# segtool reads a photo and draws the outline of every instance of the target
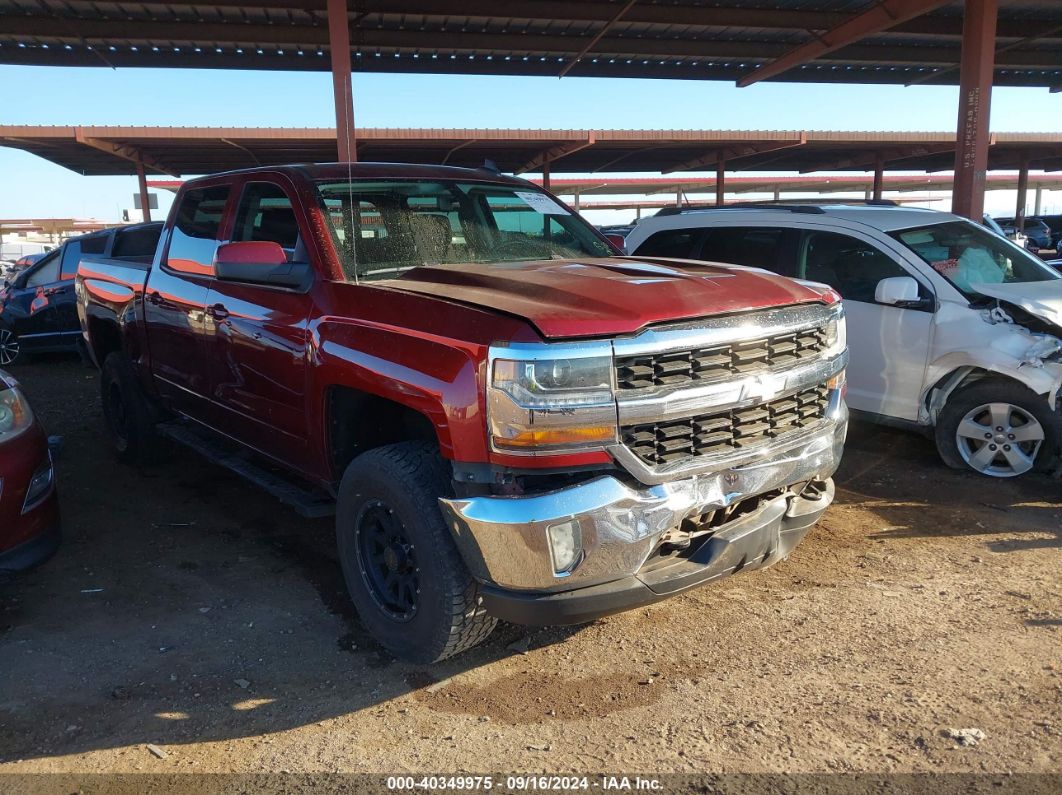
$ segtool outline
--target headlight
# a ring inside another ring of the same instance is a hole
[[[523,348],[503,348],[492,351],[488,392],[488,414],[492,443],[497,450],[530,455],[538,453],[600,448],[617,440],[617,419],[613,388],[613,370],[610,344],[589,343],[581,346],[546,345]]]
[[[843,310],[838,310],[837,315],[825,325],[826,348],[830,352],[839,353],[845,349],[847,344],[846,339],[846,322]]]
[[[4,388],[5,382],[0,378],[0,443],[7,441],[28,429],[33,424],[33,415],[26,400],[17,387]]]

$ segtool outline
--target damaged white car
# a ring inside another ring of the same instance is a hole
[[[1062,446],[1062,275],[1022,248],[969,221],[947,213],[879,204],[865,205],[794,204],[693,210],[642,220],[626,240],[630,251],[640,256],[662,256],[726,262],[768,269],[789,276],[830,284],[844,296],[850,353],[847,400],[850,408],[873,420],[931,431],[944,462],[989,476],[1006,477],[1057,467]]]

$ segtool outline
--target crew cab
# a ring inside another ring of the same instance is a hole
[[[786,557],[829,505],[847,424],[843,393],[847,355],[843,309],[834,290],[736,266],[674,265],[623,257],[594,229],[546,191],[490,170],[384,164],[335,164],[252,169],[188,181],[179,191],[151,266],[83,258],[77,277],[80,317],[88,348],[100,367],[104,413],[115,452],[124,460],[143,464],[159,451],[159,434],[204,451],[310,515],[334,510],[340,560],[350,594],[367,629],[393,654],[416,661],[440,660],[485,639],[499,619],[530,624],[578,623],[655,601],[733,572],[768,566]]]
[[[162,223],[148,223],[108,229],[68,239],[59,247],[29,263],[0,288],[0,366],[8,366],[30,354],[77,350],[81,343],[81,333],[76,307],[74,277],[82,255],[100,255],[123,261],[148,263],[156,251]]]

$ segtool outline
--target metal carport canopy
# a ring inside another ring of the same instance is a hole
[[[554,173],[584,174],[638,172],[674,174],[711,170],[721,158],[731,172],[767,171],[830,172],[872,171],[880,158],[891,171],[949,171],[954,164],[955,134],[944,132],[844,132],[826,131],[433,129],[397,129],[361,128],[357,143],[359,159],[387,162],[439,163],[476,167],[491,158],[502,171],[520,173],[539,170],[547,157]],[[179,176],[264,165],[337,160],[336,132],[330,128],[76,127],[0,125],[0,145],[22,149],[84,175],[134,174],[139,159],[149,172]],[[1062,170],[1062,133],[1001,133],[993,133],[989,156],[990,170],[1018,169],[1022,162],[1037,170]]]
[[[958,0],[726,0],[710,3],[687,0],[588,0],[574,3],[551,0],[358,0],[350,5],[348,19],[353,71],[706,79],[746,81],[762,79],[808,82],[953,84],[958,83],[964,7]],[[0,63],[81,66],[312,70],[330,69],[330,42],[326,0],[297,3],[281,0],[219,0],[209,3],[155,2],[103,2],[80,0],[0,0]],[[999,0],[994,85],[1062,87],[1062,4],[1055,0]]]

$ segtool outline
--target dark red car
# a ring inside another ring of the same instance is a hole
[[[22,571],[42,562],[52,555],[58,546],[60,537],[60,521],[52,458],[47,437],[14,379],[0,370],[0,575]]]

